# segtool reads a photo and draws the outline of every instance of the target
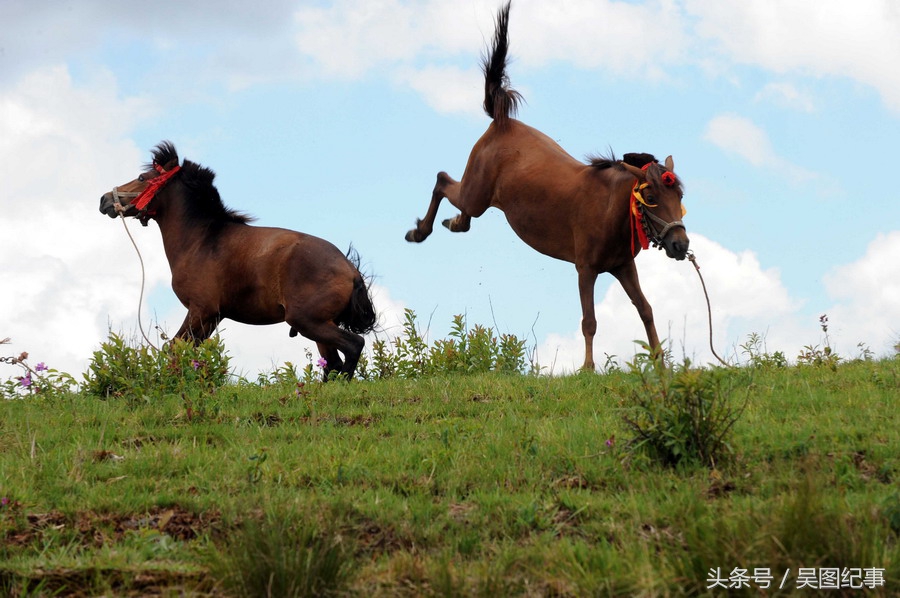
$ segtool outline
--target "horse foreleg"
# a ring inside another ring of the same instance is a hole
[[[582,310],[582,331],[585,343],[585,359],[581,370],[594,371],[595,365],[593,358],[593,340],[596,333],[597,325],[594,303],[594,288],[598,273],[594,269],[587,267],[580,267],[578,271],[578,279],[579,293]]]
[[[415,228],[408,231],[405,238],[410,242],[422,242],[432,233],[434,224],[441,201],[446,197],[454,201],[459,187],[459,183],[453,179],[445,172],[439,172],[428,209],[424,218],[418,220]],[[444,225],[447,226],[446,220]]]
[[[611,271],[623,288],[636,309],[644,325],[650,348],[653,352],[662,351],[655,326],[652,308],[641,290],[635,261],[631,260],[624,265]]]
[[[200,311],[190,308],[181,326],[174,337],[192,341],[197,344],[209,338],[215,330],[221,318],[217,316],[211,316]]]

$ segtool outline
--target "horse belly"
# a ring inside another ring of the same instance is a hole
[[[574,236],[565,213],[554,212],[549,210],[530,210],[523,206],[512,206],[507,209],[497,206],[503,211],[510,226],[519,238],[535,250],[550,257],[569,262],[575,263]]]
[[[221,304],[221,312],[223,317],[245,324],[258,325],[273,324],[283,322],[285,318],[285,310],[279,299],[273,295],[272,291],[261,284],[245,284],[224,295]]]

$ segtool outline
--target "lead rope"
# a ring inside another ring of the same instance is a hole
[[[124,228],[136,252],[139,259],[141,270],[141,283],[138,307],[137,316],[139,328],[142,335],[147,344],[158,352],[161,350],[150,340],[143,327],[141,315],[146,276],[144,262],[138,246],[129,229],[124,213],[125,209],[119,201],[117,188],[114,188],[114,208],[120,217]]]
[[[707,288],[698,263],[695,254],[689,250],[687,256],[689,260],[695,268],[701,283],[705,297],[708,310],[709,344],[712,353],[725,367],[731,367],[729,363],[728,363],[720,357],[714,348],[713,342],[712,318],[710,301]]]

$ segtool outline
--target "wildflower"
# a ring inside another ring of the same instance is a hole
[[[322,369],[326,368],[328,364],[326,359],[324,358],[320,358],[317,362],[317,366]]]
[[[605,443],[608,448],[612,448],[614,446],[615,442],[615,438],[616,437],[612,436],[605,441]]]
[[[10,501],[9,502],[9,498],[4,496],[5,497],[0,498],[0,507],[4,507],[8,505]]]
[[[20,378],[20,385],[23,387],[28,388],[32,386],[33,382],[31,377],[31,373],[29,371],[24,377]]]
[[[195,359],[194,358],[191,362],[191,364],[192,368],[196,371],[197,370],[201,367],[201,362]]]
[[[42,372],[48,370],[48,368],[45,364],[44,362],[40,362],[35,366],[35,370],[38,372]]]

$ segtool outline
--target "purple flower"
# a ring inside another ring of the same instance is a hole
[[[10,501],[9,502],[9,498],[4,496],[5,497],[0,498],[0,506],[4,507],[8,505]]]
[[[326,368],[328,364],[326,359],[324,358],[320,358],[317,362],[317,366],[322,369]]]
[[[615,437],[613,436],[609,438],[605,441],[606,446],[610,448],[614,446],[615,442]]]
[[[201,362],[195,359],[191,361],[191,365],[194,370],[198,370],[201,366]]]
[[[33,382],[31,377],[31,373],[29,371],[24,377],[20,378],[20,385],[23,387],[27,388],[32,386]]]
[[[35,367],[36,372],[40,372],[48,370],[48,367],[43,363],[45,362],[39,362]]]

